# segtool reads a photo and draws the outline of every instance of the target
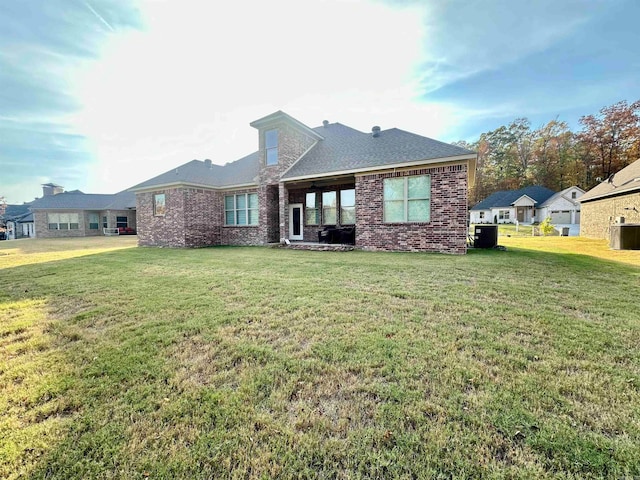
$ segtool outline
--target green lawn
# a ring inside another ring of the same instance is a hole
[[[640,476],[640,251],[618,256],[602,242],[569,238],[501,238],[508,251],[471,251],[467,256],[352,252],[310,252],[263,248],[214,248],[193,250],[134,248],[135,238],[0,242],[0,478],[341,478],[630,478]]]

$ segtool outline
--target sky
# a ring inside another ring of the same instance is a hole
[[[621,100],[640,100],[640,0],[237,0],[226,2],[201,0],[0,0],[0,194],[10,203],[28,202],[41,195],[41,184],[51,182],[87,193],[115,193],[194,159],[210,159],[221,166],[257,150],[257,132],[248,123],[281,109],[311,127],[320,126],[325,119],[368,132],[373,125],[402,129],[447,142],[476,140],[479,135],[521,117],[529,118],[534,128],[558,117],[579,129],[579,118]]]

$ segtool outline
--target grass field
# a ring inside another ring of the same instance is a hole
[[[508,251],[471,251],[467,256],[350,252],[310,252],[263,248],[215,248],[192,250],[135,248],[135,238],[0,242],[0,478],[349,478],[632,478],[640,475],[640,252],[611,252],[603,242],[567,237],[539,238],[499,238]]]

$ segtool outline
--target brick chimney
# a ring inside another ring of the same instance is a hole
[[[42,184],[43,192],[43,196],[49,196],[58,194],[64,192],[64,188],[62,186],[55,184],[52,183]]]

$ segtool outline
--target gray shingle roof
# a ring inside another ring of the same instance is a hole
[[[132,191],[156,186],[181,183],[217,187],[257,183],[257,178],[259,170],[258,157],[257,151],[236,161],[222,166],[213,164],[209,167],[204,161],[193,160],[178,167],[132,187]]]
[[[380,132],[379,136],[375,137],[338,123],[334,123],[311,129],[303,127],[316,134],[317,144],[282,176],[283,180],[304,176],[320,175],[343,171],[362,170],[415,161],[429,160],[475,154],[474,152],[449,144],[394,128]],[[134,191],[143,189],[175,184],[188,184],[223,188],[236,185],[257,184],[259,171],[259,152],[255,152],[247,156],[223,166],[213,164],[209,167],[203,161],[193,160],[171,170],[132,187]],[[251,123],[252,126],[283,118],[300,123],[280,111]]]
[[[325,174],[342,171],[363,170],[401,163],[423,160],[428,160],[474,154],[472,151],[395,128],[381,131],[378,137],[351,128],[338,123],[334,123],[313,129],[325,138],[320,141],[284,175],[283,179]]]
[[[34,201],[30,206],[32,210],[41,209],[63,209],[86,210],[123,210],[136,207],[135,193],[128,191],[123,191],[116,194],[87,194],[77,191],[67,192],[54,195],[47,195]]]
[[[580,197],[579,201],[582,202],[613,196],[633,191],[640,190],[640,159],[639,159],[616,173],[609,179],[599,184]]]
[[[469,210],[483,210],[503,207],[508,208],[514,202],[522,196],[526,195],[533,199],[539,206],[556,193],[554,191],[542,186],[530,186],[517,190],[508,190],[495,192],[485,199],[474,206]]]

